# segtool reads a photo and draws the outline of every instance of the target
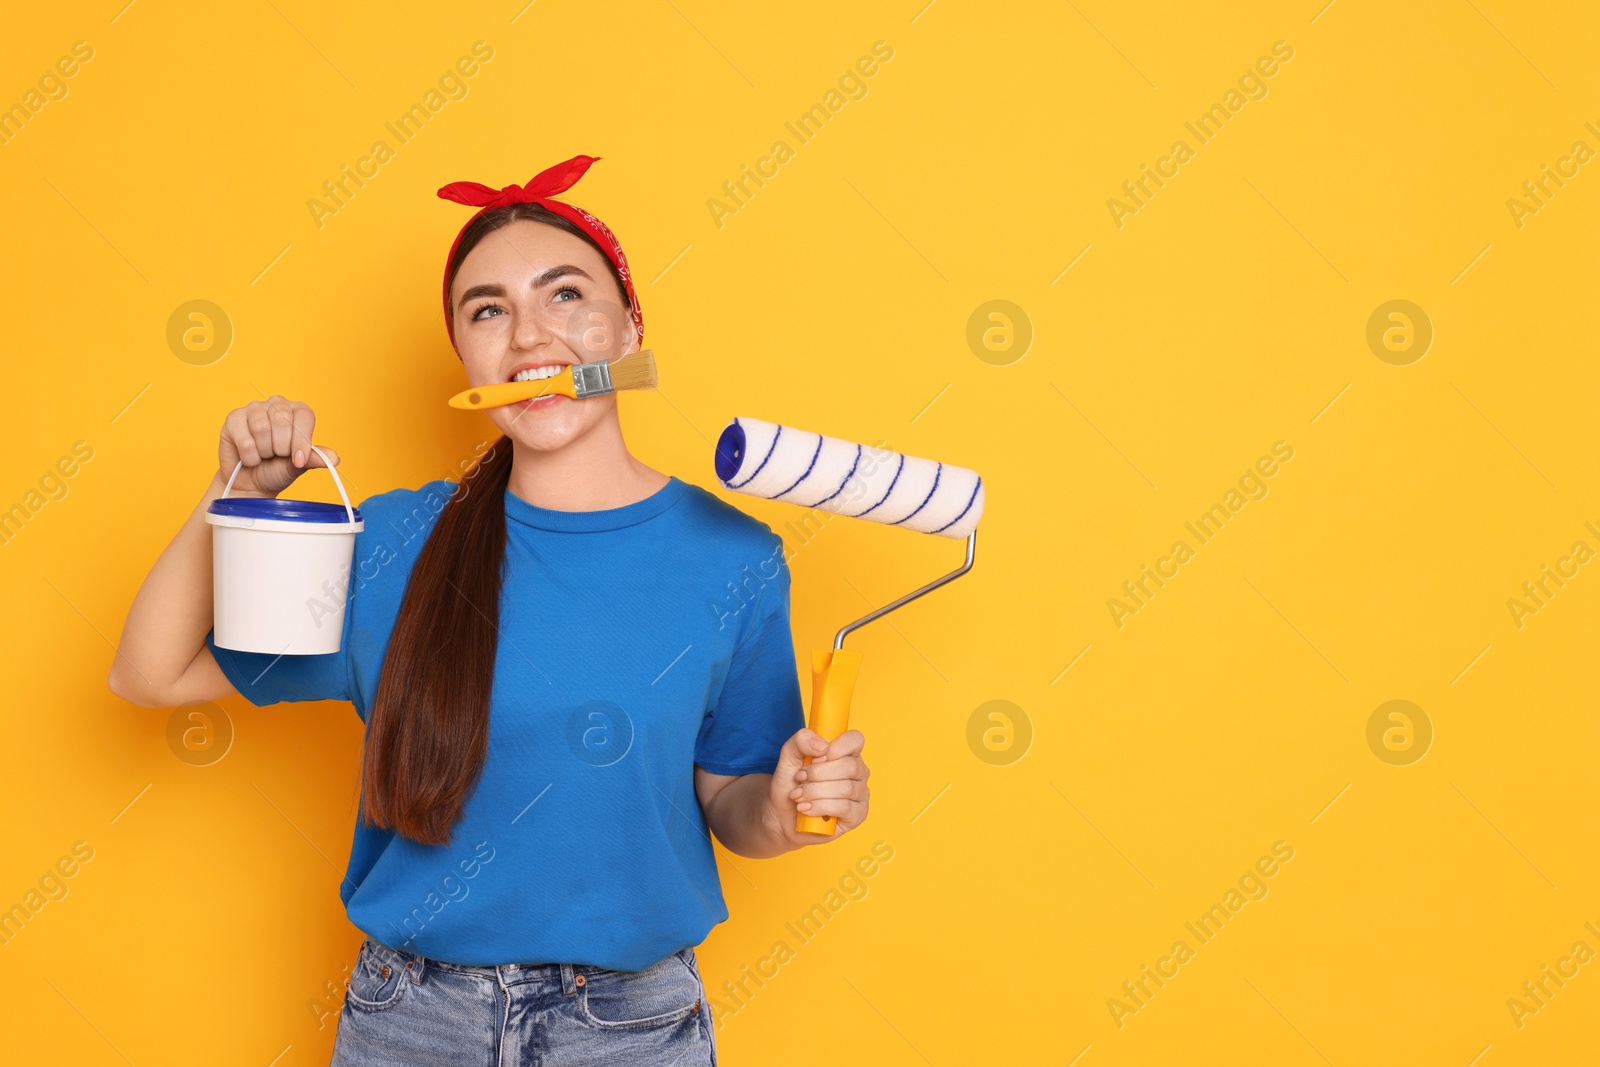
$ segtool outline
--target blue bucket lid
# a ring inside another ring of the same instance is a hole
[[[208,513],[243,518],[296,522],[345,524],[350,520],[343,505],[321,502],[249,497],[230,497],[215,499],[208,508]],[[361,522],[362,518],[359,508],[353,508],[355,522]]]

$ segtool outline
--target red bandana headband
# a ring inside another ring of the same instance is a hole
[[[624,283],[636,332],[641,344],[643,335],[642,312],[623,250],[614,233],[599,219],[580,208],[549,198],[566,190],[576,183],[599,157],[580,155],[544,170],[523,186],[511,185],[498,190],[473,182],[454,182],[438,190],[438,197],[481,209],[467,225],[489,210],[517,203],[535,203],[573,222],[594,240],[616,269]],[[454,345],[453,313],[450,307],[450,282],[448,271],[466,228],[462,227],[447,255],[444,288],[444,303],[447,330]]]

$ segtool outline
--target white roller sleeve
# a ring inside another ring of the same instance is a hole
[[[954,538],[965,538],[977,525],[985,505],[982,479],[975,471],[850,442],[757,419],[739,417],[725,429],[717,445],[716,469],[723,486],[746,494]]]

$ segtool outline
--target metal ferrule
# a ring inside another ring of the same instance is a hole
[[[602,360],[576,364],[572,368],[576,400],[613,392],[614,388],[609,371],[609,362]]]

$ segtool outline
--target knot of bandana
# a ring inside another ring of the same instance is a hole
[[[444,304],[447,329],[454,344],[453,315],[450,307],[448,265],[454,257],[467,225],[487,211],[514,204],[535,203],[571,221],[592,238],[616,269],[623,282],[640,345],[643,337],[642,312],[625,255],[616,235],[600,220],[585,210],[550,198],[572,187],[600,157],[579,155],[544,170],[523,185],[511,185],[498,189],[474,182],[453,182],[437,190],[440,198],[480,209],[457,235],[447,255],[444,289]]]

